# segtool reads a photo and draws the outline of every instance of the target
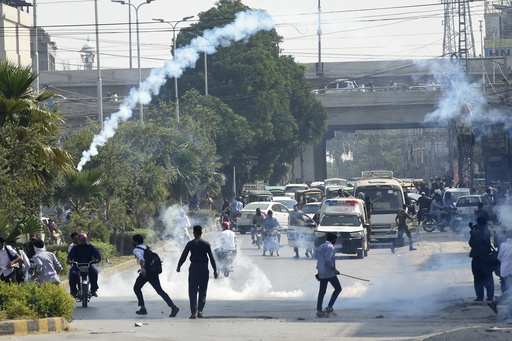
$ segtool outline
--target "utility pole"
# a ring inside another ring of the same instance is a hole
[[[321,56],[321,37],[322,33],[321,26],[321,0],[318,0],[318,28],[317,32],[318,36],[318,62],[316,66],[316,71],[318,76],[323,76],[323,66]]]

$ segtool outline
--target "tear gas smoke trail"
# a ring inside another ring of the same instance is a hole
[[[190,44],[175,51],[175,58],[169,61],[161,68],[152,70],[149,77],[142,83],[139,89],[132,88],[129,95],[121,104],[118,112],[112,114],[110,118],[105,119],[103,130],[99,134],[95,136],[89,150],[83,152],[82,157],[76,169],[80,171],[90,158],[98,154],[98,147],[105,145],[109,138],[113,137],[120,123],[125,121],[132,117],[132,111],[138,103],[149,104],[151,99],[152,95],[158,95],[160,89],[165,83],[167,78],[180,77],[187,67],[193,67],[198,59],[201,53],[214,54],[218,46],[225,47],[229,46],[231,41],[237,41],[245,40],[260,30],[271,30],[274,26],[271,18],[266,11],[260,10],[256,11],[248,11],[237,13],[234,22],[223,27],[203,31],[203,37],[208,44],[198,37],[193,39]]]

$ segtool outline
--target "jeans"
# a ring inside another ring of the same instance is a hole
[[[136,296],[138,300],[138,306],[145,306],[144,300],[142,292],[142,288],[148,281],[154,289],[155,289],[156,293],[162,297],[169,307],[175,306],[173,302],[169,296],[162,288],[159,279],[159,275],[151,276],[151,277],[139,275],[135,282],[133,289]]]
[[[75,296],[78,290],[77,286],[79,283],[79,269],[75,266],[73,266],[69,271],[69,281],[70,291],[73,296]],[[95,292],[99,289],[98,282],[98,271],[94,266],[90,266],[89,269],[89,276],[90,282],[91,288],[90,286],[91,293]]]
[[[322,311],[323,300],[326,293],[327,288],[327,284],[329,283],[333,286],[334,290],[331,297],[329,301],[328,307],[332,308],[339,294],[341,293],[342,289],[341,285],[337,277],[335,276],[330,278],[324,279],[320,279],[320,284],[317,302],[317,311]]]
[[[209,276],[208,263],[191,263],[189,270],[189,286],[188,290],[190,305],[191,314],[195,314],[199,311],[203,311],[205,304],[208,285],[209,280]]]

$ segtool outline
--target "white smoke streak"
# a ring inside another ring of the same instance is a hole
[[[232,41],[237,41],[245,40],[259,31],[264,30],[271,30],[273,27],[273,21],[266,11],[260,10],[236,13],[234,22],[223,27],[203,31],[203,37],[207,43],[198,37],[193,39],[190,44],[175,51],[175,58],[169,61],[161,68],[152,70],[149,77],[142,83],[139,89],[132,88],[129,95],[121,104],[118,112],[112,114],[110,118],[105,118],[104,127],[100,134],[95,135],[89,150],[83,152],[82,157],[76,169],[81,171],[83,167],[92,157],[98,154],[98,147],[104,146],[108,140],[115,135],[115,132],[121,122],[128,120],[132,115],[133,110],[138,103],[149,104],[151,100],[152,95],[158,95],[160,89],[165,83],[168,78],[180,77],[185,69],[189,67],[194,67],[201,53],[214,54],[218,46],[225,47],[229,46]]]

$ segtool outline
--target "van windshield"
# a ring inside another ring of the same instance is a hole
[[[360,224],[360,218],[357,216],[343,216],[331,215],[327,215],[322,218],[322,219],[320,223],[321,226],[359,226]]]
[[[364,193],[365,199],[368,195],[371,199],[373,204],[373,214],[396,214],[399,210],[403,208],[403,195],[401,190],[388,185],[389,186],[379,186],[381,187],[373,186],[364,186],[357,187],[355,194],[356,198],[359,193]]]

